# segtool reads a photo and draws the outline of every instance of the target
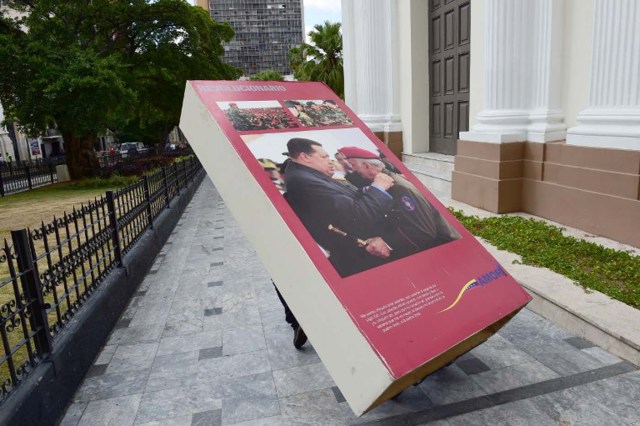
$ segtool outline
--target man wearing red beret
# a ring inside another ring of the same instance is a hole
[[[339,153],[343,154],[346,159],[354,158],[367,159],[380,159],[379,155],[367,150],[360,147],[352,146],[348,147],[343,147],[337,150]]]
[[[458,232],[446,222],[442,216],[424,197],[414,185],[401,175],[387,170],[379,155],[359,147],[352,146],[340,148],[336,156],[343,159],[353,171],[369,182],[378,174],[383,173],[393,179],[394,185],[388,189],[388,193],[393,197],[394,205],[392,212],[386,215],[375,226],[375,234],[381,236],[392,249],[392,254],[387,261],[395,260],[460,238]]]

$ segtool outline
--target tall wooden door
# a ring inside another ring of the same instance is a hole
[[[430,73],[430,151],[445,154],[455,154],[456,142],[459,132],[468,130],[469,116],[470,34],[470,0],[430,0],[429,39]]]

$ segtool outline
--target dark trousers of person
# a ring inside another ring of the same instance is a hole
[[[294,330],[298,328],[299,326],[298,322],[293,314],[289,308],[286,302],[274,284],[274,287],[276,291],[277,295],[281,302],[284,308],[285,314],[285,319],[287,323],[289,323]],[[272,283],[273,285],[273,280]]]

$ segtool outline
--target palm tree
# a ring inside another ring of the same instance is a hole
[[[290,52],[290,65],[297,80],[304,81],[321,81],[327,84],[340,98],[344,98],[344,81],[342,47],[342,37],[340,31],[341,24],[326,21],[321,25],[315,25],[313,30],[308,33],[311,43],[303,43],[298,47],[292,48]]]
[[[261,71],[248,78],[253,81],[284,81],[284,78],[280,72],[272,70],[264,70],[266,71]]]

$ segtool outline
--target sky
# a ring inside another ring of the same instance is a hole
[[[323,23],[327,20],[333,23],[337,22],[341,22],[341,0],[303,0],[304,9],[305,31],[305,37],[309,31],[313,29],[314,25]]]

